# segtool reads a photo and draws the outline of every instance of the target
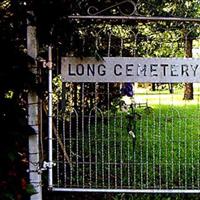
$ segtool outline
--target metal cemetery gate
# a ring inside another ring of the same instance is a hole
[[[165,193],[200,193],[200,96],[199,77],[200,59],[164,58],[157,58],[165,56],[157,55],[158,51],[149,58],[150,53],[142,50],[142,46],[153,45],[154,38],[148,35],[144,41],[131,30],[126,30],[128,36],[117,41],[115,25],[104,29],[100,26],[101,31],[95,33],[88,31],[82,38],[83,45],[87,45],[89,39],[94,36],[95,55],[101,54],[105,58],[97,59],[92,56],[88,58],[66,57],[62,58],[62,80],[57,76],[57,88],[53,97],[53,108],[49,107],[50,117],[50,129],[49,144],[50,148],[49,159],[49,164],[56,163],[49,166],[49,187],[54,191],[111,192]],[[165,40],[161,40],[163,32],[159,35],[160,48],[164,47],[168,49],[184,49],[186,43],[182,44],[178,41],[173,40],[173,34]],[[183,100],[183,84],[179,83],[194,82],[194,100],[190,101]],[[170,90],[170,95],[167,90],[161,89],[168,86],[175,87],[175,91]],[[149,89],[152,83],[157,86],[157,91],[153,92]],[[130,54],[127,53],[128,43],[132,43]],[[72,16],[68,18],[81,18],[81,16]],[[51,108],[53,112],[52,117]]]

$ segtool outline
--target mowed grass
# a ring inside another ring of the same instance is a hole
[[[183,100],[184,95],[184,89],[174,89],[174,93],[173,94],[169,94],[169,90],[163,90],[151,91],[148,89],[140,88],[136,89],[134,97],[136,102],[148,102],[151,106],[154,105],[176,105],[180,106],[189,105],[197,105],[197,107],[200,103],[200,89],[199,84],[194,84],[194,99],[192,100]]]
[[[139,190],[146,189],[200,189],[200,101],[198,90],[195,90],[194,100],[188,101],[183,100],[183,91],[176,91],[175,94],[168,94],[168,91],[162,91],[152,92],[149,90],[135,93],[133,100],[137,103],[147,103],[148,107],[137,107],[133,109],[125,110],[121,110],[118,106],[118,111],[110,109],[110,111],[98,109],[92,109],[88,116],[84,120],[84,136],[78,126],[81,121],[77,121],[76,116],[74,119],[77,123],[73,138],[69,140],[69,146],[71,153],[72,164],[69,171],[69,185],[76,187],[92,188],[115,189],[135,189]]]
[[[103,117],[97,113],[98,118],[95,123],[91,125],[88,138],[89,142],[86,146],[85,152],[90,161],[88,172],[91,176],[88,181],[88,185],[96,187],[109,188],[149,189],[200,189],[200,111],[198,93],[195,97],[194,101],[184,101],[181,94],[152,94],[141,94],[134,96],[142,102],[147,102],[150,109],[144,107],[140,108],[135,108],[134,111],[138,115],[134,121],[133,112],[129,110],[131,118],[126,116],[128,116],[127,112],[107,113]],[[133,131],[135,138],[129,134],[129,130]]]
[[[183,90],[176,90],[174,94],[167,94],[167,92],[158,91],[156,92],[142,93],[135,96],[136,100],[147,102],[152,109],[151,112],[142,108],[135,110],[141,115],[141,119],[137,121],[136,130],[137,135],[136,144],[136,156],[138,161],[140,158],[140,163],[146,163],[143,168],[145,175],[143,186],[147,188],[152,184],[154,188],[167,189],[195,189],[199,188],[199,184],[200,136],[200,123],[199,90],[195,87],[194,96],[194,100],[188,100],[190,101],[183,100]]]
[[[168,188],[173,189],[177,188],[182,189],[193,189],[199,187],[199,163],[200,155],[199,157],[200,143],[200,116],[199,107],[195,105],[180,105],[182,106],[174,105],[154,105],[153,110],[149,113],[141,109],[137,111],[141,114],[141,119],[137,122],[136,129],[137,138],[136,145],[136,160],[140,160],[140,163],[145,163],[144,170],[145,176],[143,186],[147,188],[151,185],[155,188],[166,189]]]
[[[146,189],[200,189],[200,100],[198,90],[195,90],[194,100],[187,101],[183,100],[183,90],[177,91],[173,94],[168,94],[168,91],[164,91],[150,92],[148,89],[147,93],[143,91],[135,94],[134,99],[137,103],[147,103],[150,109],[143,108],[135,108],[134,112],[138,114],[135,120],[131,109],[127,112],[123,111],[105,113],[93,110],[89,124],[85,123],[84,143],[82,139],[72,141],[72,146],[76,155],[80,155],[77,163],[76,156],[72,157],[73,164],[70,170],[73,175],[71,181],[74,188],[78,182],[78,187],[91,188],[118,189],[137,189],[141,190]],[[115,195],[113,194],[105,195],[105,199],[165,199],[199,199],[198,195],[191,196],[175,195],[170,194],[164,195],[149,195],[151,194],[142,195],[132,194],[128,195],[119,193]],[[135,138],[128,133],[130,129],[134,132]],[[84,154],[84,161],[81,156]]]

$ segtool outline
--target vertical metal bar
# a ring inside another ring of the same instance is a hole
[[[171,157],[172,155],[171,160],[171,187],[173,190],[174,186],[174,168],[175,170],[174,163],[174,159],[175,155],[174,148],[175,148],[174,143],[174,119],[175,115],[174,114],[174,96],[175,95],[171,94],[171,97],[172,101],[171,99],[172,104],[171,105],[171,120],[172,118],[171,125],[172,123],[171,130],[171,146],[172,144],[171,151]]]
[[[159,121],[158,119],[159,123],[159,141],[160,145],[159,154],[160,170],[159,168],[160,174],[160,181],[159,179],[160,184],[160,188],[161,190],[163,186],[162,185],[162,180],[164,180],[164,178],[162,178],[162,174],[164,177],[164,155],[167,156],[164,153],[164,152],[163,148],[164,150],[166,143],[165,145],[165,141],[162,140],[162,134],[163,136],[163,140],[165,136],[165,131],[163,135],[162,133],[162,116],[161,101],[161,92],[159,89],[159,97],[158,102],[159,106],[158,110],[159,108]],[[163,170],[163,174],[162,172],[161,170]],[[146,38],[149,39],[149,38],[150,37]],[[163,131],[165,130],[164,128]],[[162,153],[163,151],[163,155]],[[163,182],[164,184],[164,181]]]
[[[98,145],[97,141],[98,141],[97,124],[98,123],[97,120],[97,98],[98,94],[97,93],[98,83],[95,83],[95,103],[94,107],[95,105],[94,110],[95,114],[94,118],[95,116],[95,122],[94,127],[95,125],[94,129],[95,129],[94,133],[95,131],[94,135],[95,133],[94,141],[95,139],[94,143],[95,141],[95,185],[97,189],[98,187]]]
[[[122,190],[123,186],[123,115],[121,112],[121,115],[120,120],[121,118],[120,123],[120,180],[121,178],[120,185]]]
[[[85,116],[85,110],[83,105],[82,108],[81,116],[82,120],[81,122],[82,130],[82,179],[83,189],[85,186],[85,118],[84,120]],[[85,95],[84,94],[84,88],[85,86],[83,82],[82,93],[82,103],[84,104]]]
[[[69,132],[69,158],[70,162],[69,177],[69,181],[70,187],[73,185],[72,180],[73,180],[72,171],[72,166],[73,168],[72,163],[72,125],[73,117],[72,119],[73,111],[75,112],[75,108],[71,113],[70,111],[70,117]],[[65,145],[66,141],[66,139],[67,138],[63,137],[64,142],[64,146],[66,149],[66,143]],[[66,169],[65,159],[64,161],[65,171]],[[65,177],[65,181],[66,179],[68,177]],[[65,172],[64,174],[66,174]]]
[[[135,58],[137,54],[136,49],[137,51],[137,34],[134,33],[135,38],[134,41],[134,46],[133,55]]]
[[[107,55],[109,58],[111,51],[111,40],[112,34],[110,30],[109,29],[108,36],[108,50]]]
[[[191,129],[191,165],[192,170],[191,174],[192,178],[191,182],[192,181],[191,185],[192,183],[192,189],[194,189],[194,167],[195,169],[194,164],[194,137]],[[192,130],[194,127],[194,122],[195,118],[194,120],[193,118],[191,122],[192,124],[191,128]],[[191,116],[194,117],[196,116]]]
[[[171,152],[171,157],[172,155],[171,160],[171,186],[173,190],[174,186],[174,111],[172,107],[172,121],[171,136],[171,145],[172,143]]]
[[[101,137],[102,141],[102,147],[101,145],[102,151],[101,149],[102,155],[102,186],[104,189],[105,185],[105,173],[104,166],[105,168],[105,163],[104,158],[105,160],[104,155],[104,139],[105,141],[104,134],[104,130],[105,132],[104,127],[104,116],[102,113],[102,130],[101,131],[102,135],[102,139]]]
[[[114,117],[114,170],[115,178],[114,176],[115,182],[114,181],[115,188],[117,188],[117,138],[116,133],[117,135],[116,128],[116,120],[117,116],[115,112]]]
[[[107,124],[108,124],[107,130],[108,128],[107,135],[108,133],[107,138],[108,142],[107,140],[108,149],[107,154],[108,152],[108,187],[110,190],[110,178],[111,174],[110,165],[110,85],[111,84],[107,83],[107,119],[108,117],[107,122],[108,120]],[[111,40],[112,34],[113,33],[109,32],[108,39],[108,51],[107,53],[109,58],[110,55],[111,47]]]
[[[107,105],[108,110],[107,117],[108,118],[107,121],[108,128],[107,133],[107,143],[108,147],[107,151],[108,155],[108,187],[110,190],[110,178],[111,174],[110,165],[110,85],[111,84],[107,83],[107,102],[108,100]]]
[[[185,189],[187,189],[187,131],[185,130],[187,130],[186,126],[187,128],[187,120],[185,119],[187,119],[185,115],[184,116],[184,122],[185,126],[184,129],[185,127],[184,134],[184,156],[185,170],[185,177],[184,175],[185,181]]]
[[[156,152],[155,147],[156,143],[155,145],[156,140],[155,142],[156,138],[156,126],[155,122],[156,124],[155,119],[154,117],[153,122],[153,137],[152,138],[153,142],[152,140],[153,150],[152,148],[153,152],[153,164],[152,162],[153,168],[153,188],[156,189],[156,169],[155,165],[156,161]]]
[[[135,147],[134,147],[135,149],[133,149],[133,179],[134,177],[133,184],[133,185],[136,190],[137,176],[136,171],[137,167],[137,163],[138,164],[136,160],[136,154],[137,148],[136,148],[137,144],[135,140]],[[140,125],[139,128],[140,126],[138,133],[139,131],[139,135],[142,135],[142,128],[143,116],[142,115],[140,121]],[[134,132],[136,131],[136,126],[134,125],[135,126],[134,129],[135,129]],[[136,133],[134,133],[136,136],[137,137]]]
[[[79,117],[77,111],[76,114],[76,142],[75,140],[76,144],[76,184],[78,188],[79,186]]]
[[[149,154],[148,150],[149,146],[149,136],[148,132],[149,133],[148,124],[149,122],[148,121],[148,117],[147,115],[146,128],[146,135],[145,133],[146,140],[146,187],[148,190],[149,184],[149,163],[148,158],[149,160]]]
[[[123,164],[122,166],[123,160],[123,136],[122,138],[123,132],[122,134],[123,129],[122,120],[123,122],[122,118],[123,116],[121,112],[120,117],[120,141],[119,139],[120,143],[120,187],[123,188]],[[123,44],[124,42],[122,38],[121,37],[120,48],[120,56],[124,55],[123,54]]]
[[[124,56],[123,55],[123,47],[124,43],[122,38],[121,37],[120,48],[120,57]]]
[[[66,125],[65,116],[63,116],[62,127],[63,144],[64,149],[66,149]],[[63,156],[63,176],[64,180],[63,178],[64,187],[66,187],[67,183],[67,171],[65,158]],[[71,115],[70,118],[69,133],[71,130]],[[69,156],[70,164],[71,166],[71,159]],[[70,154],[70,149],[69,152]],[[63,85],[64,87],[64,84]]]
[[[59,150],[60,152],[58,139],[59,135],[56,140],[56,172],[57,178],[56,176],[57,180],[57,187],[60,187],[60,163],[59,156],[60,158]],[[56,107],[56,129],[57,133],[55,134],[59,134],[59,102],[57,102]],[[56,48],[56,66],[57,66],[60,66],[59,65],[59,50],[60,49]],[[59,71],[58,67],[57,67],[56,70],[56,74],[58,77]],[[59,96],[57,93],[57,101],[59,101]]]
[[[91,110],[89,114],[88,125],[88,142],[89,148],[88,146],[89,150],[89,186],[91,189],[92,183],[92,152],[91,148],[92,150],[91,143],[91,124],[92,110]]]
[[[161,109],[159,109],[159,113],[158,126],[158,130],[159,128],[158,133],[159,145],[158,145],[159,147],[159,151],[158,149],[159,153],[159,189],[163,188],[162,187],[162,182],[161,184],[162,176],[162,170],[161,172],[162,166],[162,152],[161,154],[162,149],[161,136]]]
[[[167,117],[168,117],[166,114],[165,119],[165,158],[166,156],[165,163],[165,177],[166,181],[165,179],[166,183],[166,189],[170,188],[169,187],[168,174],[168,134],[167,121]]]
[[[62,99],[61,103],[62,113],[61,117],[62,115],[62,138],[63,148],[65,151],[66,147],[66,122],[65,117],[66,117],[65,113],[66,107],[66,83],[62,82]],[[62,168],[63,169],[62,174],[62,186],[63,184],[65,188],[66,187],[67,177],[67,171],[66,164],[64,156],[62,158],[63,163]],[[69,89],[71,90],[71,84]],[[70,130],[70,125],[69,128]]]
[[[198,155],[197,168],[197,186],[199,190],[200,188],[200,98],[199,91],[200,93],[200,88],[198,88],[198,118],[197,116],[198,122],[198,128],[197,135],[198,133],[198,137],[197,141],[198,139],[197,146]]]
[[[196,156],[197,172],[197,188],[200,189],[200,152],[199,154],[200,150],[200,92],[199,94],[200,90],[200,88],[198,85],[198,92],[197,99],[198,97],[197,109],[197,113],[198,113],[197,117],[198,121],[198,125],[197,126],[198,130],[196,134],[198,135],[197,138],[197,146],[198,156]]]
[[[180,188],[181,186],[181,120],[179,115],[179,121],[178,136],[178,178],[179,180],[178,179],[179,185]]]
[[[131,178],[130,171],[130,137],[132,136],[128,135],[127,142],[127,155],[128,153],[127,158],[127,162],[126,160],[127,164],[126,162],[127,166],[128,170],[127,169],[128,182],[127,184],[129,185],[127,185],[129,189],[130,187],[130,176]]]
[[[53,132],[52,125],[52,106],[53,102],[52,101],[53,94],[52,87],[52,65],[53,67],[52,60],[52,48],[53,47],[49,46],[48,51],[48,137],[49,155],[49,170],[48,179],[49,187],[52,188],[53,186],[53,137],[52,130]]]
[[[143,136],[144,135],[140,134],[140,189],[143,189]]]
[[[56,161],[57,177],[57,187],[61,186],[60,185],[60,156],[59,152],[60,148],[59,147],[59,143],[57,139],[56,141]],[[59,125],[59,107],[57,103],[56,114],[56,127],[57,133],[58,135]]]

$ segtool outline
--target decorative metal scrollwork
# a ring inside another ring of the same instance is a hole
[[[90,15],[96,16],[106,12],[107,11],[113,11],[118,10],[119,13],[124,16],[129,16],[138,15],[138,7],[137,3],[136,3],[132,0],[125,0],[123,1],[118,3],[114,5],[112,5],[108,7],[101,10],[100,11],[97,7],[93,6],[90,6],[87,10],[87,14]]]

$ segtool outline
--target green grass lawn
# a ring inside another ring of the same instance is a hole
[[[115,114],[107,114],[103,117],[97,113],[97,117],[94,123],[89,125],[88,130],[85,134],[84,152],[85,158],[85,163],[78,163],[78,167],[75,159],[73,170],[78,170],[81,178],[82,171],[84,165],[84,173],[87,174],[84,181],[85,186],[91,188],[109,188],[150,189],[196,189],[200,188],[200,123],[200,111],[197,105],[184,105],[179,106],[165,105],[152,105],[150,112],[143,108],[138,108],[134,111],[139,114],[135,122],[130,114],[128,118],[126,112],[119,112]],[[129,130],[134,132],[135,138],[129,134]],[[83,143],[80,142],[78,148],[81,151]],[[78,181],[82,184],[82,178]],[[76,146],[76,141],[73,146]]]
[[[84,124],[84,135],[80,131],[75,132],[71,139],[67,138],[69,142],[69,148],[72,164],[67,171],[67,178],[65,186],[74,187],[114,189],[165,189],[200,189],[200,100],[198,91],[195,90],[194,100],[188,101],[184,101],[182,91],[178,91],[174,94],[167,94],[167,92],[140,92],[135,94],[134,101],[142,103],[147,102],[150,109],[143,108],[134,108],[134,112],[138,114],[135,121],[131,109],[127,111],[108,112],[93,109]],[[130,130],[134,133],[135,138],[130,134]],[[78,131],[78,121],[76,121],[76,127]],[[145,199],[152,199],[148,195]],[[116,194],[115,199],[119,198]],[[58,184],[62,185],[62,181]]]
[[[199,121],[200,115],[198,107],[194,105],[181,106],[161,105],[154,105],[153,109],[151,113],[146,113],[145,110],[137,110],[141,115],[141,119],[137,122],[136,135],[137,133],[136,150],[136,158],[137,162],[144,163],[143,170],[145,177],[143,177],[143,187],[148,188],[150,185],[156,188],[169,188],[173,189],[177,188],[182,189],[193,189],[199,187],[199,161],[200,157],[199,155],[200,125]],[[142,175],[141,164],[138,170],[140,170]]]
[[[89,142],[85,145],[85,153],[88,158],[88,167],[86,171],[89,175],[87,184],[91,187],[110,188],[149,189],[196,189],[200,188],[200,134],[200,119],[199,96],[195,93],[195,99],[191,101],[182,101],[183,95],[178,92],[175,94],[160,94],[152,92],[148,94],[143,93],[135,95],[135,99],[141,102],[147,102],[151,109],[139,108],[135,108],[134,112],[139,113],[139,117],[134,121],[133,117],[127,117],[127,112],[107,113],[102,114],[98,113],[95,123],[89,126],[88,133],[86,140]],[[129,130],[134,131],[135,138],[129,134]]]

